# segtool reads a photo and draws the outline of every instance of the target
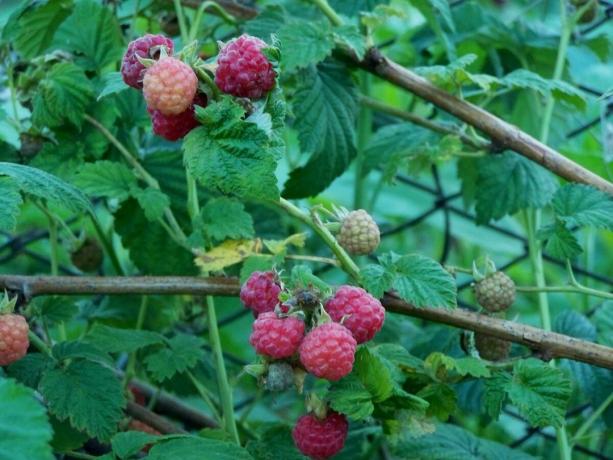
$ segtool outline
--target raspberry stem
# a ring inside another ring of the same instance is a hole
[[[334,26],[339,26],[343,24],[343,20],[329,4],[327,0],[311,0],[312,3],[319,8],[322,12],[330,21]]]
[[[160,190],[159,182],[147,172],[139,162],[113,134],[103,125],[97,120],[85,113],[84,119],[98,129],[117,149],[124,158],[134,169],[147,184],[149,186],[155,189]],[[176,242],[187,249],[192,250],[186,242],[187,238],[177,221],[170,207],[165,207],[164,214],[169,224],[160,219],[160,222]]]
[[[286,211],[290,215],[301,221],[313,229],[330,248],[337,258],[344,271],[357,281],[360,276],[360,271],[357,265],[340,245],[332,234],[322,222],[316,212],[312,210],[310,215],[303,211],[287,200],[282,198],[277,202],[273,203]]]
[[[225,429],[233,438],[236,444],[240,445],[240,441],[234,416],[234,409],[232,391],[230,387],[225,366],[217,321],[215,305],[213,297],[207,295],[206,299],[207,307],[207,316],[209,328],[209,340],[214,355],[216,367],[216,371],[224,420]]]

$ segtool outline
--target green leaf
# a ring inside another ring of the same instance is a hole
[[[551,94],[555,97],[573,105],[580,109],[586,108],[586,100],[584,94],[579,90],[573,86],[561,80],[547,80],[535,73],[524,69],[517,69],[501,79],[501,83],[506,86],[512,88],[522,88],[534,90],[547,97]]]
[[[384,266],[376,264],[368,264],[360,270],[361,278],[361,283],[367,291],[377,298],[382,298],[386,290],[390,289],[395,278],[395,274],[393,270],[389,270]]]
[[[121,237],[123,245],[130,251],[130,258],[138,268],[146,274],[153,275],[193,275],[197,273],[191,253],[171,239],[166,231],[160,224],[151,222],[145,217],[144,213],[135,200],[129,199],[124,202],[121,207],[115,214],[115,229]]]
[[[20,193],[18,183],[13,179],[9,177],[0,177],[0,230],[11,231],[15,229],[21,205],[23,201]]]
[[[147,460],[166,460],[170,459],[193,460],[202,460],[204,452],[206,454],[206,458],[212,460],[253,460],[247,450],[233,443],[212,439],[193,437],[175,439],[157,444],[150,450]]]
[[[197,117],[204,125],[191,131],[186,137],[183,144],[184,162],[191,174],[204,186],[228,194],[236,195],[242,198],[269,199],[278,199],[277,181],[275,176],[276,156],[269,147],[269,139],[265,132],[259,129],[255,124],[242,120],[245,110],[228,97],[224,97],[220,102],[210,105],[204,109],[196,108]]]
[[[51,415],[50,421],[53,431],[53,438],[51,442],[51,445],[55,451],[64,452],[76,450],[82,447],[89,438],[88,435],[77,430],[71,426],[68,420],[61,421]]]
[[[334,37],[328,21],[318,21],[293,19],[288,24],[284,26],[277,32],[277,36],[280,42],[281,56],[281,63],[282,69],[286,72],[290,72],[300,68],[307,67],[312,64],[316,64],[322,61],[331,54],[331,52],[334,47]]]
[[[202,217],[205,227],[205,234],[214,239],[220,241],[227,239],[251,239],[254,235],[253,219],[244,209],[244,205],[239,201],[224,197],[211,199],[207,202],[202,211]]]
[[[393,178],[397,170],[396,166],[391,164],[390,160],[395,157],[409,158],[417,156],[425,150],[430,148],[429,144],[439,142],[439,138],[430,131],[408,123],[396,123],[379,128],[370,138],[364,150],[364,171],[365,173],[375,168],[380,165],[384,168],[384,174],[387,180]]]
[[[358,59],[362,60],[366,52],[366,42],[365,38],[359,30],[357,26],[355,25],[346,24],[341,26],[335,27],[333,31],[336,39],[340,41],[352,51],[353,51]]]
[[[394,265],[396,276],[393,282],[392,286],[402,298],[418,307],[441,307],[452,308],[456,306],[456,285],[452,276],[437,262],[427,257],[417,254],[412,254],[401,257]]]
[[[565,414],[571,393],[571,383],[561,370],[554,368],[539,360],[532,358],[520,361],[515,365],[513,377],[506,386],[506,390],[511,401],[533,426],[542,427],[551,425],[555,427],[561,427],[565,422]]]
[[[372,396],[374,402],[381,402],[392,396],[394,388],[394,382],[390,371],[387,366],[383,363],[381,359],[369,351],[368,347],[360,347],[356,354],[353,372],[355,372],[362,384]]]
[[[293,102],[295,118],[294,126],[297,130],[302,151],[311,155],[306,165],[294,169],[285,185],[283,195],[288,198],[299,198],[316,195],[330,185],[332,181],[346,170],[356,153],[355,140],[355,126],[357,111],[357,95],[355,87],[346,69],[335,63],[329,62],[303,71],[299,76],[299,81]]]
[[[112,94],[116,94],[129,88],[129,87],[123,80],[122,76],[120,72],[111,72],[104,74],[101,78],[101,88],[96,99],[99,100],[107,96]]]
[[[512,378],[509,373],[502,371],[494,371],[492,378],[485,380],[484,405],[485,410],[488,415],[497,420],[507,399],[506,388]]]
[[[97,363],[83,360],[73,360],[66,367],[54,369],[46,373],[40,384],[40,390],[48,404],[49,410],[61,420],[69,419],[73,427],[101,440],[108,440],[114,434],[123,415],[125,400],[122,387],[120,382],[112,370]]]
[[[3,31],[3,38],[10,40],[17,51],[21,53],[25,58],[33,58],[43,53],[51,45],[53,36],[60,25],[70,13],[72,2],[64,0],[51,0],[44,3],[30,3],[29,6],[17,12],[19,16],[16,20],[13,27],[8,30]]]
[[[245,31],[249,34],[260,38],[264,40],[269,40],[272,35],[277,33],[286,23],[287,19],[285,9],[280,5],[265,5],[256,17],[245,24]]]
[[[145,363],[148,371],[154,380],[159,382],[168,379],[193,367],[204,357],[203,342],[201,338],[185,334],[179,334],[168,341],[168,346],[147,356]]]
[[[59,296],[45,296],[34,298],[30,305],[33,307],[33,310],[37,316],[43,317],[48,324],[53,324],[71,320],[73,318],[78,315],[78,308],[76,304],[65,297]]]
[[[351,419],[357,421],[362,420],[370,416],[374,412],[374,407],[371,394],[354,374],[350,375],[333,384],[327,394],[327,398],[330,402],[330,406],[336,411],[344,414]]]
[[[78,358],[87,359],[93,361],[102,361],[111,364],[112,360],[108,354],[89,343],[78,341],[65,341],[53,345],[52,354],[55,359],[59,361]]]
[[[613,198],[609,195],[591,186],[580,184],[569,184],[562,187],[558,190],[553,198],[552,205],[556,213],[557,217],[562,219],[570,226],[590,226],[592,227],[613,230]]]
[[[0,413],[0,451],[2,458],[13,460],[51,460],[55,458],[49,443],[52,437],[52,430],[46,415],[44,407],[37,401],[33,391],[11,380],[0,377],[0,401],[2,401],[2,409]]]
[[[491,155],[481,159],[477,162],[478,172],[477,188],[479,192],[476,196],[476,220],[478,224],[484,224],[493,219],[497,220],[508,214],[513,214],[520,210],[528,208],[541,208],[549,202],[556,189],[556,180],[548,171],[525,158],[511,152],[506,152],[500,155]]]
[[[446,421],[449,417],[457,409],[457,396],[454,390],[449,385],[435,382],[428,385],[421,389],[416,395],[429,403],[426,414],[437,418],[442,421]]]
[[[53,66],[46,74],[45,78],[39,83],[38,90],[33,102],[34,107],[32,116],[34,125],[41,127],[54,127],[61,126],[67,120],[77,127],[81,126],[85,109],[92,99],[93,95],[93,87],[82,69],[73,63],[69,62],[61,62]]]
[[[357,16],[361,12],[367,12],[373,10],[377,5],[389,3],[389,0],[330,0],[329,2],[332,7],[338,12],[347,16]]]
[[[132,194],[137,200],[144,212],[146,218],[151,222],[155,222],[163,217],[165,209],[169,207],[170,203],[169,197],[159,190],[149,187],[145,189],[136,188],[132,190]]]
[[[142,330],[122,329],[96,323],[85,337],[84,340],[99,349],[111,353],[115,353],[122,352],[131,353],[139,349],[152,345],[163,343],[164,337],[157,332]]]
[[[28,353],[26,356],[10,365],[7,370],[7,374],[19,382],[33,389],[37,389],[40,381],[45,372],[52,367],[54,362],[47,354],[39,353]]]
[[[105,160],[92,163],[87,163],[82,166],[74,180],[75,184],[90,196],[112,198],[123,200],[129,196],[132,189],[137,186],[137,181],[135,176],[129,168],[123,164],[118,162]]]
[[[0,176],[9,176],[18,184],[22,192],[42,198],[58,204],[74,212],[87,211],[91,210],[91,206],[88,200],[78,189],[50,174],[38,169],[23,165],[0,162]]]
[[[292,438],[291,429],[287,425],[275,424],[263,430],[258,440],[252,440],[248,441],[246,447],[254,460],[307,460],[307,457],[301,455],[296,448]]]
[[[138,454],[145,446],[149,445],[161,440],[161,436],[137,431],[130,431],[126,432],[118,433],[111,439],[111,444],[114,454],[122,460]]]
[[[548,239],[545,248],[548,255],[563,259],[572,259],[584,251],[579,244],[577,239],[571,231],[566,226],[562,221],[558,220],[554,224],[540,229],[537,235],[540,239]]]
[[[434,376],[440,376],[443,368],[447,371],[452,371],[461,376],[469,375],[477,378],[490,377],[491,373],[485,363],[481,360],[476,358],[470,357],[455,358],[446,355],[440,352],[434,352],[429,355],[425,361],[425,368],[430,370],[431,374]]]
[[[123,41],[119,24],[113,13],[109,8],[91,0],[78,0],[72,13],[63,23],[55,35],[54,43],[62,49],[73,52],[77,55],[76,61],[87,70],[95,70],[99,72],[108,65],[116,62],[121,56]]]
[[[394,289],[401,298],[417,307],[437,307],[454,308],[456,304],[456,285],[452,276],[435,261],[419,254],[412,254],[400,256],[393,253],[389,253],[379,258],[381,269],[369,264],[362,272],[362,282],[366,289],[377,297],[381,297],[386,290]]]
[[[419,437],[405,438],[394,450],[401,458],[427,460],[535,460],[535,458],[518,450],[515,450],[498,443],[479,438],[463,428],[449,424],[438,424],[434,433]],[[405,456],[407,452],[410,452],[409,457]]]

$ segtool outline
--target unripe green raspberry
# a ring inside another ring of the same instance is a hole
[[[516,289],[513,280],[502,272],[498,271],[476,283],[474,289],[477,301],[483,308],[491,312],[497,312],[505,310],[514,302]]]
[[[479,333],[475,333],[475,346],[477,349],[481,358],[490,361],[500,361],[506,359],[509,355],[511,347],[511,342],[507,341],[488,335]]]
[[[265,380],[265,388],[270,391],[277,392],[283,391],[291,387],[294,383],[294,374],[292,366],[290,364],[283,362],[269,364],[268,373]]]
[[[365,210],[357,210],[351,212],[343,219],[338,240],[341,246],[351,254],[356,255],[366,255],[375,251],[380,242],[380,234],[378,226],[371,216]]]

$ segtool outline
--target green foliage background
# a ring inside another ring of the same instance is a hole
[[[172,2],[157,0],[100,1],[86,0],[4,1],[0,10],[0,81],[0,274],[51,274],[49,255],[57,249],[58,272],[80,275],[69,259],[78,231],[100,238],[99,228],[116,257],[106,256],[99,274],[198,275],[191,252],[170,237],[161,223],[171,209],[193,248],[238,239],[283,240],[305,228],[263,201],[286,197],[306,206],[365,208],[375,217],[385,237],[374,259],[360,258],[363,285],[376,296],[393,287],[403,298],[424,309],[474,305],[469,276],[459,272],[455,280],[436,261],[465,268],[487,254],[500,266],[517,259],[506,272],[521,286],[535,284],[527,252],[525,216],[533,209],[543,209],[537,235],[545,244],[547,283],[566,285],[565,258],[599,277],[576,275],[585,286],[611,293],[613,282],[613,200],[590,186],[565,184],[546,170],[510,151],[489,154],[461,143],[465,135],[481,146],[487,139],[421,99],[346,64],[333,49],[340,46],[362,57],[368,44],[361,31],[389,57],[446,90],[480,106],[539,138],[547,98],[556,100],[548,144],[591,171],[611,180],[613,155],[610,116],[613,44],[613,25],[579,25],[572,36],[561,79],[551,80],[560,43],[560,5],[556,2],[510,1],[330,0],[346,24],[334,27],[310,1],[254,1],[261,14],[235,27],[212,14],[205,14],[196,34],[203,58],[215,56],[217,44],[245,31],[279,47],[279,88],[245,120],[244,109],[228,97],[196,112],[202,124],[181,142],[171,143],[153,135],[143,98],[119,79],[119,63],[128,41],[147,32],[172,35],[177,49],[185,45],[176,27]],[[384,328],[371,346],[359,349],[353,374],[335,384],[307,380],[307,386],[352,420],[349,440],[339,459],[559,458],[553,429],[565,426],[571,438],[613,392],[612,371],[563,359],[555,369],[534,358],[518,360],[501,370],[463,352],[458,329],[388,313]],[[127,394],[113,369],[130,364],[135,375],[212,416],[193,383],[195,379],[216,399],[218,388],[204,308],[198,300],[185,297],[78,296],[36,298],[24,313],[56,342],[48,354],[36,352],[0,372],[0,458],[42,460],[80,449],[89,437],[113,447],[102,459],[135,458],[152,437],[124,431]],[[218,298],[217,311],[222,324],[221,339],[237,409],[249,439],[239,448],[220,430],[194,431],[195,436],[160,438],[146,458],[217,459],[298,459],[288,430],[304,409],[303,398],[293,391],[277,394],[260,392],[256,380],[241,373],[243,365],[256,359],[247,342],[252,320],[237,299]],[[613,347],[613,301],[572,293],[549,294],[554,331]],[[267,244],[267,253],[226,268],[224,273],[245,278],[251,271],[277,263],[292,282],[309,275],[285,254],[329,257],[329,249],[311,233],[303,246]],[[590,458],[585,449],[610,457],[613,407],[607,406],[577,443],[572,458]],[[443,125],[458,132],[439,134],[369,107],[364,96]],[[507,317],[540,327],[536,294],[522,293]],[[189,221],[185,167],[196,179],[202,207],[198,222]],[[330,286],[348,281],[343,271],[314,263],[310,268]],[[139,161],[148,177],[138,171],[90,120],[95,119]],[[48,213],[69,223],[71,234],[60,225],[58,249],[48,239]],[[41,144],[36,157],[24,155],[25,132]],[[527,349],[514,345],[513,357],[527,357]],[[531,429],[536,434],[515,445]],[[597,21],[606,18],[602,4]],[[195,10],[185,8],[189,21]]]

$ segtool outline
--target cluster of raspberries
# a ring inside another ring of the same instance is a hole
[[[331,298],[325,300],[324,309],[333,321],[314,325],[310,329],[303,319],[306,315],[279,302],[279,296],[283,289],[275,272],[254,272],[241,288],[240,298],[244,305],[252,310],[256,318],[249,341],[259,355],[276,364],[281,362],[292,367],[301,368],[319,378],[336,381],[352,372],[357,345],[371,340],[382,327],[385,316],[385,310],[379,301],[361,288],[347,285],[339,287]],[[299,419],[293,433],[295,444],[302,453],[314,458],[328,458],[342,449],[347,433],[347,421],[344,415],[329,411],[323,420],[313,414],[308,414]]]
[[[131,87],[142,90],[152,122],[154,133],[168,140],[174,141],[180,139],[197,126],[198,122],[195,116],[195,105],[205,107],[208,102],[206,94],[198,89],[198,78],[192,67],[173,56],[174,46],[172,40],[164,36],[148,34],[131,42],[122,60],[121,72],[124,82]],[[274,87],[276,75],[272,65],[261,51],[268,45],[260,39],[246,35],[242,35],[223,46],[218,55],[215,76],[215,83],[222,92],[238,97],[258,99],[264,96]],[[153,61],[152,65],[147,67],[144,62]]]

